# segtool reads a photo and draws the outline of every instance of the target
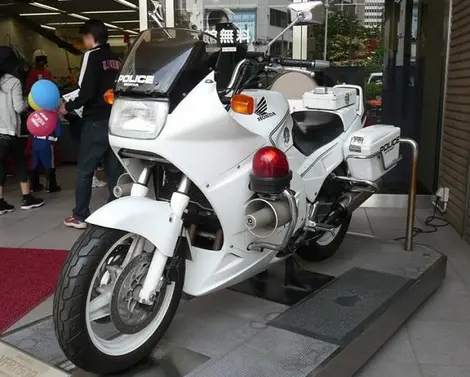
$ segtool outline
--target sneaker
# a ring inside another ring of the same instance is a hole
[[[86,223],[77,219],[72,216],[70,216],[64,220],[64,224],[65,226],[77,229],[85,229],[86,227]]]
[[[102,181],[95,177],[93,177],[92,186],[92,188],[102,188],[107,186],[107,183]]]
[[[44,205],[44,199],[37,198],[30,194],[31,195],[24,196],[21,206],[22,211],[23,210],[29,210],[34,209],[40,207]]]
[[[54,193],[61,192],[61,186],[57,185],[55,186],[51,186],[46,188],[46,192],[49,193]]]
[[[15,209],[16,208],[12,205],[8,203],[2,198],[1,200],[0,198],[0,215],[13,212]]]

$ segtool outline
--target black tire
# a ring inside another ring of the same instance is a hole
[[[185,262],[177,264],[176,273],[171,275],[175,281],[175,290],[167,312],[158,330],[139,348],[128,354],[120,356],[110,356],[96,348],[89,336],[86,323],[86,307],[89,288],[96,270],[108,250],[127,233],[121,231],[88,225],[87,229],[79,238],[74,245],[63,267],[54,298],[53,317],[57,339],[62,350],[74,365],[88,372],[101,375],[125,371],[150,355],[168,328],[177,310],[182,294],[185,272]]]
[[[300,246],[296,253],[304,260],[310,262],[317,262],[325,260],[332,257],[336,252],[342,243],[347,232],[351,221],[351,215],[342,221],[341,228],[334,239],[329,243],[325,245],[321,245],[314,241],[306,245]]]

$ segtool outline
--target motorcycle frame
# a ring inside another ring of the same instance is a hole
[[[307,200],[313,202],[327,176],[344,161],[342,145],[348,134],[362,127],[358,108],[342,109],[335,112],[342,118],[346,129],[339,138],[324,146],[306,158],[293,145],[291,140],[287,146],[282,143],[284,127],[292,131],[293,122],[288,101],[279,93],[261,90],[250,91],[250,95],[270,97],[270,102],[279,114],[285,114],[279,124],[251,124],[241,115],[227,111],[219,98],[213,73],[210,73],[180,104],[168,117],[166,124],[158,138],[151,140],[130,139],[113,135],[109,136],[111,147],[135,182],[130,196],[113,201],[97,211],[87,219],[88,223],[138,234],[154,244],[158,251],[159,267],[150,267],[153,276],[158,280],[166,259],[172,258],[177,238],[185,234],[182,224],[182,216],[189,200],[183,191],[174,193],[170,203],[158,201],[148,198],[148,162],[134,158],[124,158],[119,153],[122,149],[152,153],[162,161],[167,161],[179,169],[207,198],[218,217],[224,234],[224,241],[221,250],[215,251],[192,246],[187,238],[191,256],[186,262],[185,293],[194,296],[204,295],[230,286],[256,275],[282,259],[277,257],[278,251],[265,249],[261,252],[250,250],[249,245],[259,240],[246,229],[244,221],[246,203],[252,198],[253,194],[248,188],[253,154],[267,143],[281,145],[288,158],[293,174],[291,184],[298,210],[294,231],[305,226],[307,211]],[[150,284],[142,290],[142,302],[150,301],[157,282],[151,277],[145,281]],[[282,244],[288,227],[280,227],[275,234],[264,241],[274,244]]]
[[[223,249],[215,251],[199,248],[192,245],[186,236],[192,258],[186,261],[184,292],[193,296],[200,296],[220,290],[245,280],[267,269],[271,263],[281,262],[277,249],[286,243],[286,236],[305,226],[307,219],[308,200],[314,202],[326,177],[343,162],[342,143],[349,133],[361,128],[360,105],[355,113],[344,109],[335,112],[341,117],[346,128],[341,137],[322,147],[306,158],[293,145],[292,139],[281,148],[287,155],[293,174],[291,188],[297,208],[297,217],[292,219],[292,223],[277,229],[274,235],[265,240],[267,245],[278,245],[261,251],[251,250],[249,246],[259,240],[246,229],[244,220],[246,204],[254,194],[248,189],[252,158],[255,152],[268,143],[278,146],[283,138],[282,132],[286,129],[292,134],[293,122],[288,101],[279,93],[254,89],[250,94],[271,97],[269,101],[278,114],[284,114],[279,123],[264,128],[246,121],[241,115],[228,111],[221,102],[217,90],[213,71],[193,89],[167,118],[165,126],[157,138],[152,140],[131,139],[110,134],[109,141],[114,152],[135,182],[131,191],[131,196],[113,201],[92,214],[86,221],[91,224],[126,231],[144,237],[154,244],[156,248],[147,276],[139,296],[141,303],[151,303],[157,289],[168,259],[174,256],[177,239],[185,235],[182,218],[189,201],[187,192],[175,192],[169,204],[148,199],[148,167],[145,162],[134,158],[126,158],[119,154],[121,149],[147,152],[155,155],[158,160],[167,161],[179,169],[189,181],[200,189],[212,206],[220,222],[224,236]],[[301,12],[286,30],[303,20]],[[237,67],[230,82],[234,82],[240,67]]]

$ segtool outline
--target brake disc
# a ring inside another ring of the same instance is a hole
[[[152,305],[143,305],[138,302],[139,295],[150,265],[152,258],[152,254],[144,253],[135,258],[123,269],[116,282],[111,300],[111,319],[116,329],[125,334],[134,334],[139,332],[145,328],[154,320],[158,313],[165,293],[165,285],[163,285],[161,290]]]

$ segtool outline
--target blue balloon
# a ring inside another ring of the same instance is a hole
[[[31,97],[34,102],[40,109],[49,110],[55,110],[59,106],[60,94],[59,90],[57,86],[54,82],[48,80],[42,79],[44,80],[39,80],[32,86],[31,93]]]

